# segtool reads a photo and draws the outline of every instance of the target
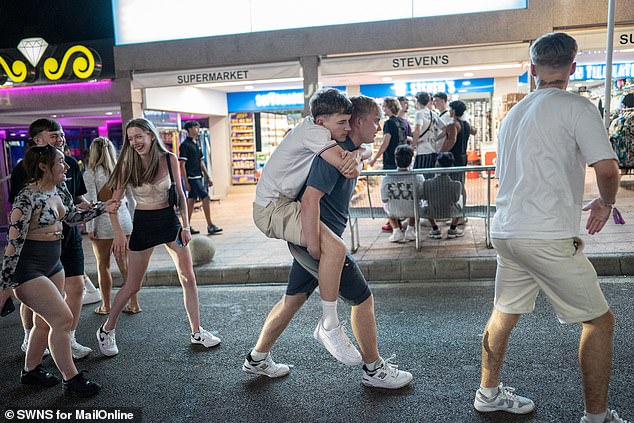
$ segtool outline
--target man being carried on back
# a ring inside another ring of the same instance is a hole
[[[350,130],[349,122],[352,106],[351,101],[336,89],[323,89],[314,94],[310,101],[311,116],[307,117],[286,136],[271,156],[263,170],[256,188],[256,196],[253,206],[253,216],[256,226],[268,237],[281,239],[306,247],[313,258],[319,261],[319,284],[323,314],[314,333],[315,338],[338,360],[345,364],[354,365],[361,363],[361,355],[351,343],[338,319],[337,304],[340,277],[346,254],[346,247],[342,239],[324,224],[309,218],[318,210],[309,210],[307,205],[296,200],[307,178],[313,159],[320,156],[335,167],[347,178],[356,178],[359,174],[361,161],[370,156],[366,150],[346,151],[336,143],[344,141]]]

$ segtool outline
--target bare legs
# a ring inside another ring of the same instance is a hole
[[[104,330],[109,331],[115,329],[118,318],[125,305],[140,289],[154,248],[150,248],[142,251],[128,251],[128,274],[125,282],[114,298],[108,319],[104,325]],[[181,247],[174,241],[166,244],[167,249],[175,264],[178,272],[179,278],[184,294],[184,303],[190,325],[193,332],[197,332],[200,326],[199,307],[197,286],[190,253],[188,248]]]
[[[295,314],[307,300],[306,294],[299,294],[295,295],[284,295],[280,301],[273,306],[266,319],[255,347],[255,350],[262,353],[269,352],[276,341],[286,328]],[[373,296],[371,296],[358,306],[353,306],[351,312],[351,325],[356,339],[360,347],[364,362],[369,363],[376,361],[379,357],[374,309],[374,303]]]
[[[612,361],[614,317],[610,310],[603,315],[593,320],[582,323],[582,332],[579,347],[579,361],[582,375],[586,412],[597,414],[604,412],[607,408],[608,388]],[[482,366],[481,387],[492,388],[498,386],[500,382],[500,372],[510,334],[519,319],[520,315],[507,314],[494,309],[484,331],[482,345]]]
[[[70,345],[71,331],[73,324],[73,316],[62,296],[64,281],[64,272],[59,272],[49,279],[42,276],[24,283],[14,290],[16,297],[36,313],[33,329],[31,331],[25,362],[25,370],[30,371],[40,364],[44,351],[48,344],[52,356],[65,381],[79,374],[73,362]]]
[[[97,261],[99,286],[102,298],[102,303],[98,309],[106,313],[110,312],[111,302],[112,276],[110,269],[110,259],[111,255],[112,239],[93,239],[92,244],[93,250]],[[127,253],[124,257],[115,257],[116,262],[121,274],[123,281],[127,281],[128,265]],[[130,309],[140,309],[138,301],[138,295],[134,293],[127,304]]]

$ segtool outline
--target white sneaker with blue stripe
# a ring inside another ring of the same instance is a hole
[[[488,397],[483,394],[479,388],[475,395],[474,406],[477,411],[484,412],[504,411],[515,414],[526,414],[531,412],[534,410],[535,406],[534,402],[527,398],[514,394],[515,389],[511,387],[506,387],[501,383],[500,383],[497,394],[491,397]]]

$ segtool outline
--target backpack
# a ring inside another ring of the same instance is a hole
[[[407,129],[404,122],[399,118],[396,116],[391,116],[390,119],[392,119],[394,123],[398,129],[398,137],[399,145],[402,144],[407,144]]]

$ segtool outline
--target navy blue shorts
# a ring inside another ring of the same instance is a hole
[[[203,177],[195,179],[187,179],[190,187],[190,191],[188,193],[188,198],[197,200],[201,200],[208,197],[208,191],[207,187],[203,183]]]
[[[306,293],[308,298],[318,286],[318,281],[315,276],[318,268],[318,262],[309,255],[306,249],[289,243],[289,248],[295,258],[289,275],[286,295],[296,295],[302,293]],[[370,297],[371,292],[363,275],[353,257],[347,252],[342,271],[339,292],[340,297],[353,306],[361,304]]]
[[[71,226],[63,224],[63,237],[61,244],[61,255],[60,259],[64,269],[66,278],[83,275],[84,273],[84,258],[82,241],[82,237],[79,228],[76,226]]]

